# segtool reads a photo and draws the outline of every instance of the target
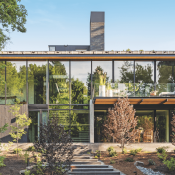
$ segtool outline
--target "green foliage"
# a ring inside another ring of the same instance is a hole
[[[110,164],[114,164],[115,162],[115,161],[110,159]]]
[[[5,0],[1,1],[0,2],[0,18],[1,24],[3,29],[0,29],[0,50],[4,48],[7,41],[11,39],[3,32],[7,32],[11,31],[9,29],[11,28],[12,31],[14,31],[16,30],[20,32],[26,32],[26,27],[25,29],[24,25],[26,22],[27,11],[26,10],[24,5],[20,4],[19,4],[21,0]]]
[[[35,151],[35,150],[34,146],[29,146],[27,149],[27,151]]]
[[[166,151],[161,152],[163,153],[157,153],[157,154],[160,160],[161,159],[163,161],[165,161],[168,155],[167,155]]]
[[[137,153],[141,152],[142,150],[142,148],[139,148],[135,150]]]
[[[114,157],[118,155],[117,154],[116,151],[111,151],[109,154],[110,157]]]
[[[175,160],[172,156],[170,159],[171,160],[164,160],[163,162],[171,172],[172,171],[175,169]]]
[[[98,159],[98,157],[96,156],[93,158]]]
[[[166,152],[167,151],[163,148],[165,147],[160,147],[156,148],[157,152],[160,153]]]
[[[127,162],[134,162],[133,158],[132,158],[129,157],[124,160]]]
[[[27,163],[27,159],[29,156],[28,152],[26,150],[24,154],[21,153],[20,155],[22,158],[22,155],[25,159],[25,163]]]
[[[15,148],[12,153],[15,154],[17,154],[17,152],[20,153],[22,152],[22,149],[20,148]]]
[[[107,150],[110,154],[110,152],[115,150],[114,149],[111,145],[110,148],[109,146]]]
[[[0,127],[0,133],[4,133],[7,129],[8,126],[10,126],[6,123],[3,127]]]
[[[36,170],[37,174],[44,174],[44,172],[45,166],[43,166],[41,161],[38,161],[36,166]]]
[[[4,158],[4,156],[0,156],[0,167],[6,166],[4,163],[5,156]]]
[[[122,154],[127,154],[127,150],[125,148],[122,150]]]
[[[87,154],[92,154],[89,152],[87,152]]]
[[[30,175],[30,170],[25,169],[24,175]]]
[[[148,162],[149,165],[155,165],[155,162],[151,159],[149,159]]]
[[[134,155],[134,156],[138,153],[142,151],[142,148],[138,148],[140,149],[136,149],[130,150],[130,155]]]

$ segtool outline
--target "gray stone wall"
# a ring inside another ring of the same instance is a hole
[[[90,51],[104,51],[104,22],[91,22],[90,25]]]

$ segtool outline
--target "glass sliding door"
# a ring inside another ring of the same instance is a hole
[[[138,142],[150,142],[150,143],[154,141],[153,132],[154,134],[154,110],[136,110],[136,112],[135,116],[139,117],[138,118],[138,123],[137,128],[139,132],[139,136],[135,139],[134,138],[133,142],[137,143],[136,142],[140,143]]]
[[[156,141],[159,142],[169,142],[169,110],[156,110]]]

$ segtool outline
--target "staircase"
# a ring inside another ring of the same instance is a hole
[[[91,153],[91,149],[90,151],[87,146],[75,145],[77,146],[75,150],[74,151],[74,155],[71,166],[71,170],[68,173],[68,175],[121,175],[121,173],[119,170],[115,170],[112,166],[108,165],[104,165],[103,162],[102,162],[97,159],[95,159],[91,157],[92,155],[86,153]]]

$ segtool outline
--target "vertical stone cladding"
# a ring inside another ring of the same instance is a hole
[[[104,23],[105,25],[104,18],[104,12],[91,12],[90,27],[90,51],[104,51]]]

